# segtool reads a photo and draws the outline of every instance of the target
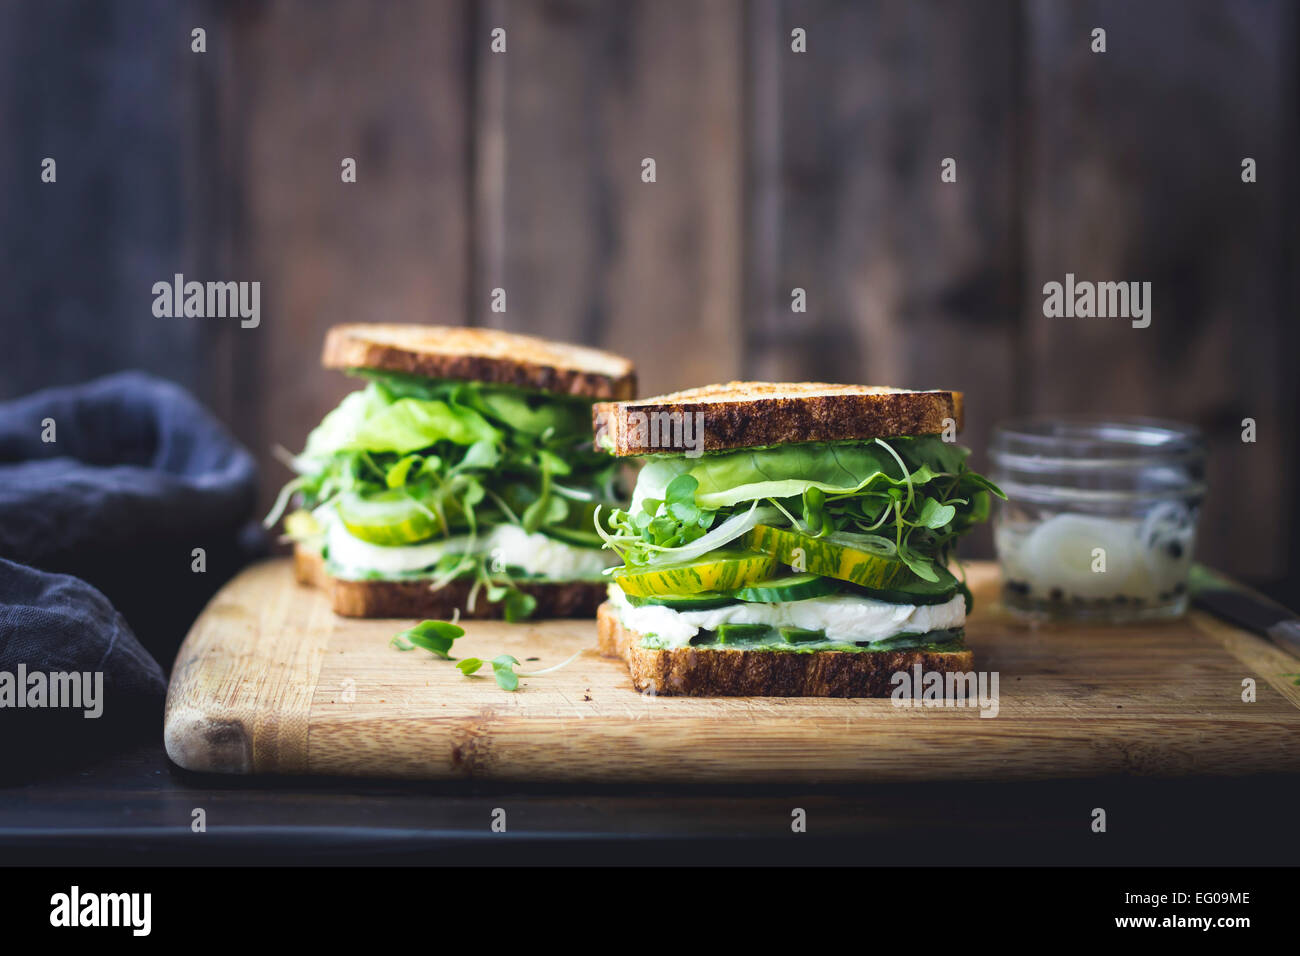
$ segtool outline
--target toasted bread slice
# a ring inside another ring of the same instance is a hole
[[[605,601],[597,611],[598,648],[603,655],[626,660],[634,687],[640,692],[668,696],[890,697],[895,689],[891,676],[900,671],[911,671],[919,661],[923,672],[967,672],[973,668],[973,656],[969,650],[942,652],[911,650],[872,652],[831,651],[799,652],[702,647],[667,650],[650,649],[639,646],[642,635],[624,628],[613,605]]]
[[[404,373],[428,378],[466,380],[597,399],[631,399],[637,391],[633,363],[612,353],[494,329],[393,324],[347,324],[333,327],[327,334],[322,360],[324,367],[343,369],[359,368]]]
[[[504,612],[503,602],[490,603],[480,589],[473,611],[466,607],[472,583],[468,581],[453,581],[434,591],[427,582],[419,580],[373,581],[339,579],[330,575],[319,552],[298,545],[294,554],[295,576],[299,583],[320,588],[328,593],[335,613],[348,617],[379,618],[421,618],[448,619],[458,610],[464,619],[501,619]],[[532,618],[537,619],[562,618],[591,618],[604,599],[607,586],[604,582],[575,581],[551,583],[517,582],[518,589],[534,597],[537,603]]]
[[[846,441],[942,433],[950,420],[959,431],[963,422],[963,393],[948,391],[916,391],[883,387],[813,383],[733,382],[703,387],[635,401],[597,403],[592,411],[597,447],[621,457],[690,450],[711,451],[815,441]],[[686,447],[674,447],[680,436],[687,436]]]

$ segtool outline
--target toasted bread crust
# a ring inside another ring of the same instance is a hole
[[[630,399],[636,395],[636,375],[631,361],[612,353],[494,329],[390,324],[349,324],[332,327],[326,337],[322,359],[324,367],[342,369],[361,368],[403,373],[430,378],[465,380],[596,399]]]
[[[812,441],[846,441],[941,433],[950,419],[959,431],[963,423],[963,394],[956,391],[913,391],[876,387],[819,383],[731,382],[634,401],[597,403],[592,410],[597,447],[618,456],[681,452],[665,434],[674,414],[688,416],[692,429],[698,422],[702,428],[702,452]],[[701,433],[692,431],[690,439],[698,443]]]
[[[895,687],[890,678],[899,671],[911,671],[919,661],[923,672],[970,671],[974,665],[971,651],[947,652],[908,650],[877,652],[822,651],[810,653],[689,647],[675,650],[655,650],[639,647],[641,635],[623,627],[613,605],[605,601],[597,611],[598,648],[603,655],[625,659],[636,691],[672,696],[891,697]]]
[[[417,580],[389,581],[361,581],[336,578],[329,574],[320,553],[296,546],[294,556],[295,576],[299,583],[320,588],[328,592],[335,613],[348,617],[379,618],[449,618],[459,609],[461,619],[502,619],[504,612],[503,602],[490,603],[480,589],[473,611],[465,608],[473,582],[455,580],[436,590],[431,590],[427,581]],[[532,619],[565,618],[591,618],[605,597],[606,585],[602,582],[567,582],[553,583],[517,582],[519,590],[534,597],[537,603]]]

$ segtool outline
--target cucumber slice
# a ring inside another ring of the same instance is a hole
[[[918,585],[891,589],[877,589],[858,587],[850,589],[864,595],[884,602],[898,604],[927,605],[948,603],[960,590],[960,582],[945,569],[936,568],[940,580],[936,583],[920,581]]]
[[[732,591],[747,584],[770,577],[776,567],[776,559],[773,555],[760,553],[722,550],[706,555],[692,562],[675,565],[624,568],[613,577],[616,582],[628,596],[674,595],[698,593],[703,591],[722,592]]]
[[[815,538],[793,531],[758,524],[745,539],[747,547],[772,554],[782,562],[806,572],[853,583],[874,597],[894,603],[941,603],[949,599],[956,588],[956,579],[943,568],[938,568],[938,581],[930,582],[919,577],[902,561],[872,553],[845,542],[838,542],[830,537]]]
[[[921,633],[901,633],[881,640],[868,642],[856,642],[859,647],[872,651],[891,651],[936,646],[958,645],[964,642],[964,628],[954,628]]]
[[[793,627],[779,627],[779,633],[785,642],[793,644],[814,642],[827,640],[824,630],[817,630]]]
[[[388,546],[401,546],[431,538],[438,530],[436,518],[408,495],[404,489],[393,489],[365,497],[352,493],[341,496],[337,508],[339,516],[346,529],[356,538],[374,544]]]
[[[716,628],[717,642],[721,644],[733,644],[760,643],[766,641],[772,629],[769,625],[762,624],[732,623],[730,624],[721,624]]]
[[[708,591],[693,594],[638,596],[628,595],[628,602],[635,607],[650,605],[664,606],[679,611],[707,610],[735,603],[731,596]]]
[[[805,573],[773,578],[746,586],[735,592],[735,598],[748,602],[779,603],[795,601],[824,596],[839,591],[841,586],[832,579],[815,574]]]

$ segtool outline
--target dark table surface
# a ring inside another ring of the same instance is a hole
[[[1156,779],[1127,778],[891,784],[828,788],[794,782],[783,787],[672,788],[515,785],[472,781],[426,784],[347,779],[218,777],[188,773],[168,762],[159,740],[147,736],[127,748],[88,743],[75,753],[35,746],[22,762],[6,761],[0,792],[0,862],[53,864],[530,863],[609,863],[1082,864],[1293,864],[1300,859],[1300,834],[1292,824],[1300,786],[1298,775]],[[1093,809],[1106,810],[1106,833],[1092,832]],[[806,833],[791,832],[795,808],[806,811]],[[494,832],[490,824],[497,809],[505,810],[506,832]],[[203,810],[205,832],[192,828],[196,810]]]

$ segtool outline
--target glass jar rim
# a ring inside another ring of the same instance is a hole
[[[1156,418],[1133,416],[1036,415],[1007,420],[994,427],[988,451],[990,460],[996,465],[1013,469],[1075,471],[1137,468],[1195,462],[1204,458],[1206,451],[1205,437],[1195,426]]]

